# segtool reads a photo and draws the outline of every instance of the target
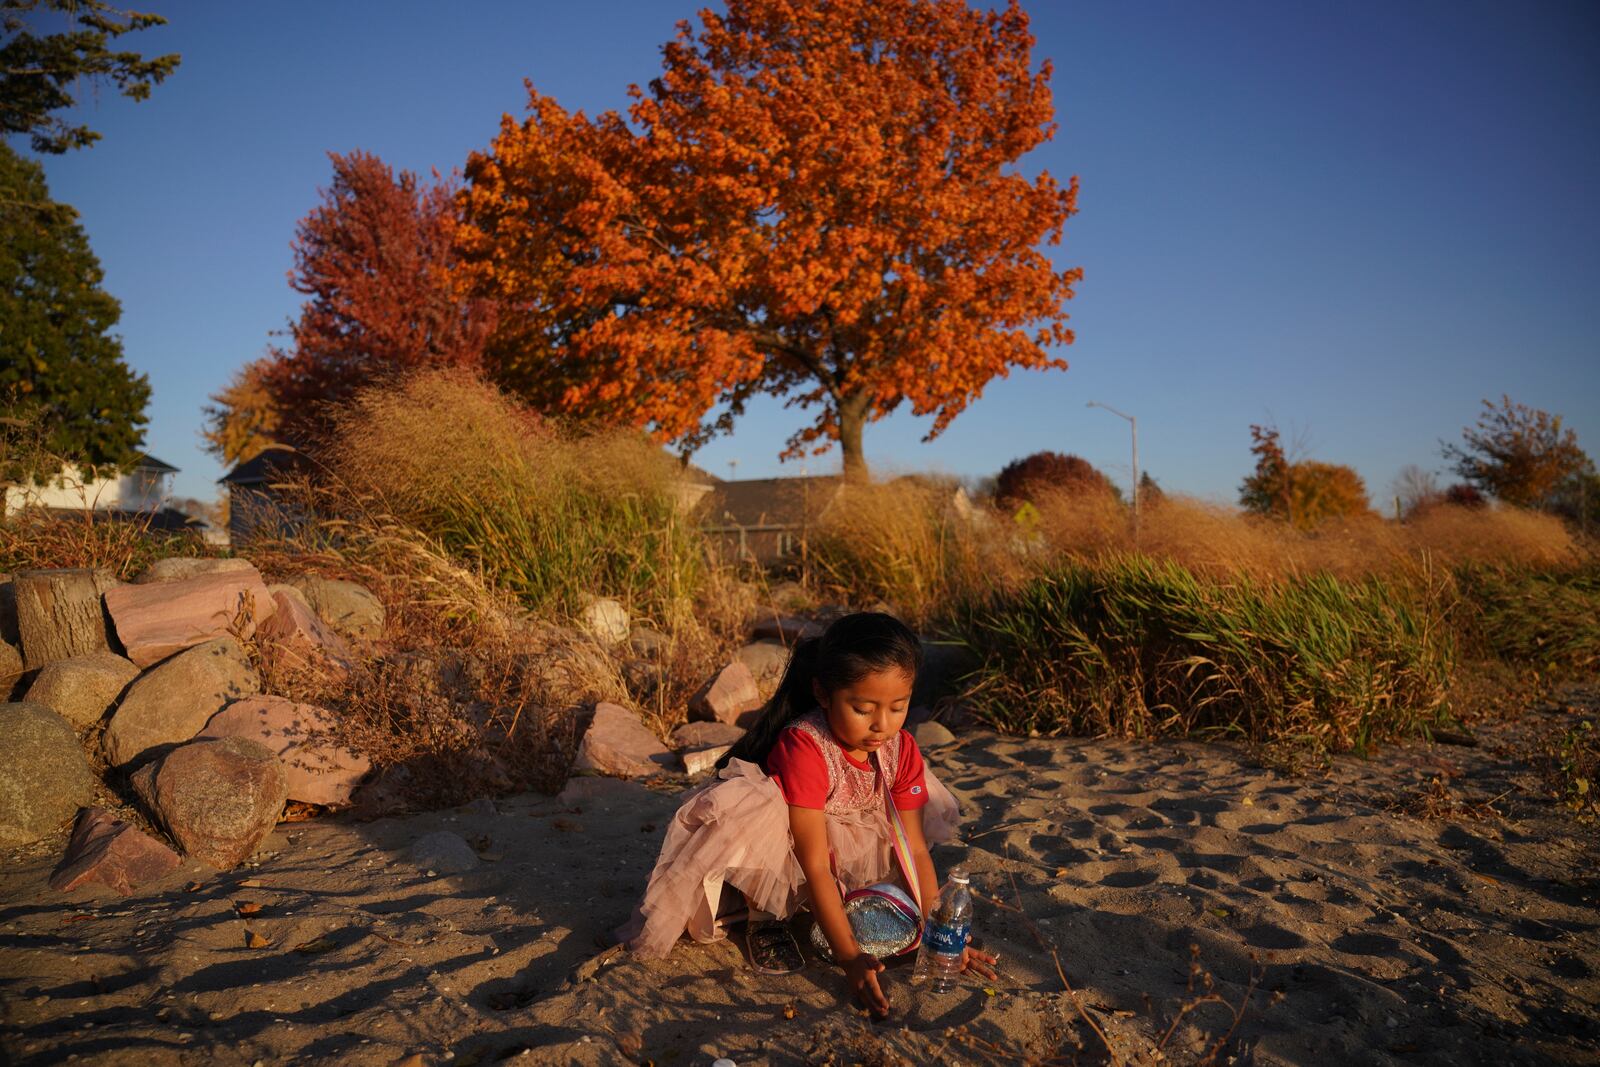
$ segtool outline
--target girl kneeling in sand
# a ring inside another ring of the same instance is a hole
[[[884,966],[857,946],[842,902],[846,892],[896,878],[894,847],[896,825],[905,829],[901,852],[911,858],[924,920],[935,905],[940,886],[926,844],[954,837],[956,801],[925,766],[914,740],[903,728],[921,655],[920,641],[904,624],[884,613],[859,613],[837,619],[820,637],[798,643],[775,695],[745,735],[719,763],[719,778],[686,798],[672,821],[643,899],[617,937],[639,956],[662,958],[685,931],[702,943],[723,938],[716,916],[725,884],[743,893],[750,909],[747,933],[753,963],[777,974],[798,968],[802,962],[784,921],[808,907],[845,973],[851,995],[879,1015],[889,1007],[875,974]],[[968,948],[962,966],[992,977],[993,956]]]

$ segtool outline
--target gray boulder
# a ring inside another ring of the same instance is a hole
[[[978,659],[966,645],[955,642],[944,642],[922,639],[923,663],[915,681],[911,704],[934,707],[940,699],[960,694],[963,687],[962,678],[978,666]]]
[[[94,798],[96,780],[70,723],[48,707],[29,702],[0,704],[0,847],[29,843],[54,831]]]
[[[123,691],[140,673],[139,668],[127,659],[110,652],[99,652],[52,662],[40,669],[26,692],[25,699],[51,708],[80,730],[98,723]]]
[[[723,722],[705,721],[697,721],[683,724],[674,729],[671,735],[672,747],[679,750],[706,748],[718,746],[730,746],[737,742],[746,732],[743,728]]]
[[[956,739],[949,729],[939,722],[929,720],[919,723],[911,729],[912,735],[919,749],[924,751],[954,743]]]
[[[272,831],[287,801],[287,776],[277,756],[259,742],[243,737],[204,738],[179,746],[135,772],[130,782],[149,810],[185,854],[220,869],[230,869],[249,857]]]
[[[301,576],[287,583],[298,589],[318,617],[345,637],[360,640],[370,640],[382,636],[386,615],[383,605],[366,587],[354,582],[313,576]]]
[[[463,873],[479,866],[479,857],[469,844],[459,835],[449,831],[436,831],[417,839],[406,852],[406,860],[421,870],[437,873]]]
[[[615,645],[627,639],[630,634],[630,622],[627,610],[620,602],[611,598],[593,598],[582,608],[578,620],[584,630],[606,645]]]
[[[237,642],[227,637],[212,640],[180,653],[143,674],[130,687],[112,717],[103,739],[106,760],[115,766],[126,767],[153,755],[163,746],[184,742],[194,737],[219,710],[231,700],[258,693],[260,680]]]
[[[0,699],[6,699],[24,671],[23,657],[19,648],[8,642],[0,639]]]
[[[633,654],[644,659],[654,661],[661,659],[666,653],[670,644],[670,640],[667,635],[652,627],[643,625],[634,628],[628,639],[628,645]]]

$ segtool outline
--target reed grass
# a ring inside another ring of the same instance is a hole
[[[436,543],[443,554],[483,573],[491,584],[509,591],[533,612],[574,616],[590,596],[615,596],[634,612],[667,623],[682,615],[707,574],[706,553],[694,519],[681,508],[675,488],[677,462],[637,434],[617,432],[586,432],[541,421],[478,378],[459,370],[423,372],[399,384],[367,389],[339,417],[323,462],[353,506],[345,511],[411,529]]]
[[[1019,733],[1109,734],[1118,736],[1227,735],[1257,741],[1289,740],[1324,750],[1363,750],[1375,741],[1420,734],[1445,720],[1447,687],[1454,658],[1454,636],[1441,624],[1443,588],[1424,590],[1374,577],[1351,583],[1324,574],[1267,582],[1245,577],[1220,582],[1169,560],[1124,554],[1093,561],[1056,559],[1016,590],[1002,590],[964,605],[955,612],[954,627],[981,662],[969,681],[968,702],[979,717],[999,729]]]

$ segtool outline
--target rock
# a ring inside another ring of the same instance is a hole
[[[727,723],[684,723],[672,732],[672,747],[678,750],[678,758],[683,761],[683,769],[689,774],[698,774],[711,768],[744,735],[744,731]]]
[[[53,662],[40,669],[27,690],[26,699],[49,707],[80,729],[97,724],[123,691],[140,673],[139,668],[128,660],[111,652],[98,652]]]
[[[653,661],[659,660],[666,655],[671,642],[667,635],[649,626],[638,626],[633,629],[628,640],[630,651],[636,656]]]
[[[179,581],[199,576],[221,573],[253,574],[259,579],[259,572],[248,560],[233,558],[171,557],[155,561],[143,572],[131,580],[135,584],[150,584]]]
[[[764,616],[756,621],[751,629],[752,640],[776,640],[787,646],[791,647],[801,640],[822,635],[823,627],[808,620],[792,616],[774,615]]]
[[[734,658],[743,663],[749,668],[763,700],[770,699],[777,689],[790,658],[790,650],[778,641],[760,641],[742,647],[734,654]]]
[[[954,743],[957,738],[942,724],[935,721],[924,721],[912,728],[912,735],[919,749],[926,750]]]
[[[735,660],[725,667],[694,695],[689,702],[689,719],[700,721],[716,721],[746,727],[752,722],[763,703],[760,692],[748,667],[742,662]]]
[[[158,747],[188,741],[229,701],[258,693],[260,680],[237,642],[225,636],[188,649],[151,669],[134,681],[114,712],[102,742],[109,763],[122,768],[155,754]]]
[[[731,749],[730,744],[699,749],[683,751],[679,754],[687,775],[694,776],[713,768],[718,760]]]
[[[774,584],[767,593],[767,600],[778,609],[785,611],[793,611],[806,610],[814,605],[812,598],[800,583],[790,580]]]
[[[153,814],[186,855],[221,869],[230,869],[249,857],[272,831],[287,799],[287,775],[276,755],[260,742],[241,737],[197,739],[174,749],[136,771],[129,781]]]
[[[364,586],[352,581],[330,579],[314,576],[302,576],[287,583],[299,590],[318,617],[343,636],[357,640],[371,640],[381,636],[385,625],[386,613],[382,603]]]
[[[674,765],[673,755],[650,730],[643,725],[637,714],[616,704],[601,703],[596,706],[593,718],[580,743],[574,766],[574,770],[591,770],[622,777],[637,777],[660,773]]]
[[[63,856],[49,880],[50,887],[61,892],[69,892],[88,882],[98,882],[127,897],[139,885],[163,877],[181,864],[180,856],[165,844],[117,819],[104,809],[95,806],[81,813]]]
[[[671,735],[673,749],[694,749],[718,746],[730,746],[738,741],[744,734],[745,730],[737,726],[722,722],[710,721],[697,721],[683,724],[676,728]]]
[[[630,634],[630,622],[627,611],[620,602],[610,598],[595,598],[587,603],[580,613],[579,621],[583,629],[606,645],[615,645],[628,638]]]
[[[962,688],[961,678],[978,667],[978,659],[966,645],[954,642],[940,642],[923,639],[921,643],[923,652],[923,662],[914,684],[912,703],[930,706],[936,705],[940,699],[958,694]]]
[[[353,792],[372,767],[368,759],[327,739],[327,734],[337,725],[330,711],[274,696],[256,696],[234,701],[211,718],[198,737],[245,737],[258,741],[277,755],[285,770],[288,799],[326,806],[341,806],[349,803]]]
[[[236,571],[198,575],[192,578],[142,585],[127,585],[108,591],[104,599],[128,658],[141,667],[149,667],[179,651],[234,632],[249,637],[259,623],[273,615],[275,603],[253,566],[248,573]]]
[[[111,649],[111,635],[102,601],[103,593],[120,585],[108,570],[68,569],[64,570],[29,570],[18,573],[13,580],[18,633],[26,670],[33,670],[55,660]]]
[[[303,665],[308,665],[314,660],[340,666],[349,650],[343,638],[320,619],[297,590],[287,587],[273,587],[276,591],[269,591],[275,606],[274,613],[259,626],[258,635]]]
[[[420,837],[407,849],[406,856],[407,861],[422,870],[446,874],[461,873],[475,869],[479,864],[479,857],[469,844],[459,835],[449,831],[436,831]]]
[[[69,721],[47,707],[32,702],[0,703],[0,847],[30,843],[54,831],[93,798],[97,782]]]

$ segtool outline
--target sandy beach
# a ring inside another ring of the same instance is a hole
[[[1239,745],[1016,739],[974,729],[927,755],[965,809],[964,843],[934,850],[941,871],[963,860],[976,875],[979,937],[1002,955],[1002,980],[934,998],[910,988],[906,966],[888,970],[892,1017],[876,1024],[842,1005],[838,973],[814,961],[799,975],[773,979],[750,971],[734,944],[682,945],[667,961],[643,962],[597,948],[597,938],[628,914],[686,782],[575,778],[559,797],[521,795],[445,811],[362,823],[346,817],[281,824],[248,866],[220,874],[193,862],[129,899],[89,889],[62,896],[45,886],[61,841],[13,852],[0,867],[0,1049],[13,1064],[474,1064],[516,1057],[535,1064],[705,1064],[722,1055],[740,1064],[1109,1061],[1087,1015],[1124,1062],[1195,1062],[1234,1022],[1224,1003],[1200,1004],[1161,1040],[1186,993],[1193,944],[1221,999],[1237,1008],[1257,980],[1222,1062],[1266,1064],[1594,1064],[1600,999],[1600,842],[1546,799],[1518,744],[1572,714],[1556,704],[1480,732],[1477,747],[1418,744],[1385,749],[1375,761],[1339,756],[1327,773],[1290,776],[1260,766]],[[458,874],[422,869],[404,859],[411,841],[440,829],[470,841],[479,864]],[[1074,1003],[1033,930],[1057,951]]]

